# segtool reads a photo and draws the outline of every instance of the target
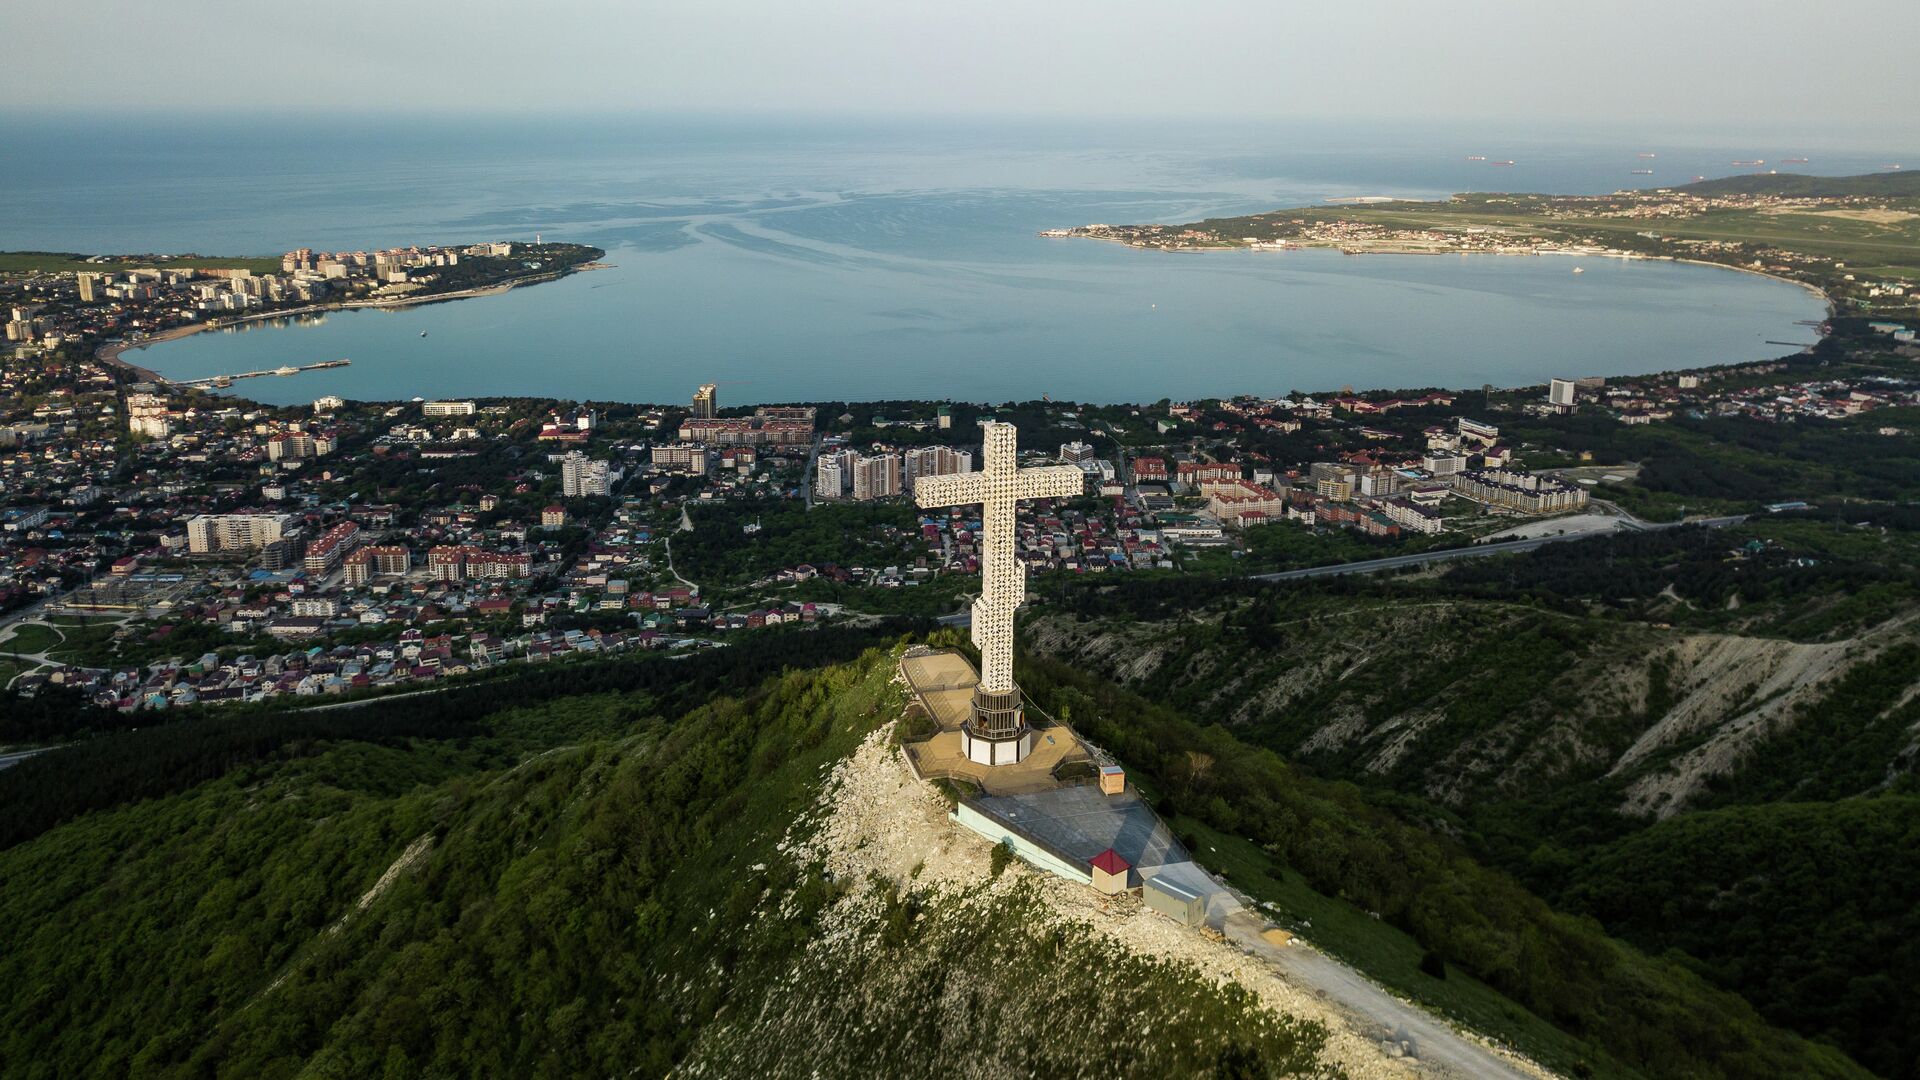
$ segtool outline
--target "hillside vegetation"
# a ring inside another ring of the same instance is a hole
[[[1554,545],[1523,556],[1472,561],[1423,578],[1269,586],[1181,581],[1082,584],[1056,591],[1028,627],[1028,646],[1283,756],[1309,774],[1359,785],[1366,801],[1514,876],[1559,908],[1595,915],[1609,930],[1744,993],[1769,1019],[1838,1044],[1883,1075],[1914,1076],[1920,954],[1903,945],[1915,918],[1896,847],[1911,840],[1920,781],[1920,566],[1910,514],[1882,509],[1857,520],[1769,518],[1732,531],[1679,530]],[[1200,816],[1229,834],[1266,826],[1266,806],[1226,793]],[[1524,1002],[1527,992],[1490,980]]]
[[[1861,196],[1920,197],[1920,172],[1889,171],[1877,173],[1832,177],[1787,173],[1764,173],[1727,176],[1681,185],[1676,189],[1705,196],[1741,194],[1815,198]]]
[[[904,814],[930,815],[934,832],[954,838],[942,815],[892,790],[868,794],[867,817],[847,823],[832,810],[847,762],[863,754],[899,775],[882,733],[903,705],[883,636],[850,630],[768,635],[764,648],[530,671],[463,690],[324,713],[258,708],[101,736],[0,773],[0,819],[11,823],[0,861],[0,977],[17,990],[0,1007],[0,1073],[10,1076],[238,1076],[949,1075],[965,1060],[986,1074],[1393,1075],[1402,1068],[1323,1019],[1324,1005],[1276,1008],[1269,979],[1195,967],[1193,949],[1240,955],[1185,931],[1173,953],[1100,929],[1171,927],[1152,915],[1065,914],[1060,890],[1092,905],[1092,893],[1029,873],[985,874],[986,858],[885,846]],[[1449,842],[1344,785],[1311,780],[1250,745],[1054,663],[1029,668],[1033,693],[1115,750],[1168,812],[1217,838],[1208,855],[1261,891],[1280,883],[1282,906],[1329,922],[1329,948],[1392,936],[1436,953],[1463,994],[1437,994],[1433,975],[1383,972],[1390,986],[1461,1007],[1548,1064],[1579,1076],[1859,1076],[1844,1057],[1767,1026],[1745,1003],[1673,963],[1649,958],[1550,908]]]
[[[658,707],[672,694],[590,692],[474,710],[435,733],[286,738],[267,751],[235,756],[191,735],[196,720],[161,728],[228,767],[145,801],[100,808],[0,852],[0,977],[16,990],[0,1008],[0,1072],[8,1076],[457,1076],[706,1075],[947,1075],[964,1056],[992,1072],[1025,1075],[1140,1067],[1168,1075],[1345,1075],[1320,1059],[1325,1029],[1265,1010],[1248,993],[1045,919],[1020,886],[971,897],[907,891],[885,881],[835,877],[793,845],[829,767],[901,708],[888,655],[874,651],[848,664],[788,674],[668,717]],[[0,804],[12,809],[50,794],[0,777]],[[1001,1039],[1002,1028],[1031,1031],[1044,1014],[1044,1038]],[[949,1007],[933,1015],[922,1005],[943,986]]]

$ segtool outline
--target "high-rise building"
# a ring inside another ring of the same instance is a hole
[[[1060,445],[1059,456],[1062,461],[1069,464],[1078,464],[1092,460],[1095,456],[1095,451],[1092,445],[1083,441],[1076,441]]]
[[[611,493],[613,475],[609,461],[590,459],[577,450],[566,454],[562,462],[562,488],[564,497],[605,496]]]
[[[900,495],[902,491],[902,460],[899,454],[886,453],[877,455],[857,457],[853,467],[852,494],[856,502]]]
[[[144,393],[136,393],[128,395],[127,402],[129,429],[133,433],[160,439],[167,438],[171,432],[170,412],[167,400],[159,395]]]
[[[1558,378],[1553,378],[1550,383],[1549,394],[1549,403],[1558,408],[1569,409],[1575,405],[1577,384],[1573,380]]]
[[[84,303],[92,303],[96,301],[96,275],[85,273],[77,274],[77,280],[79,299]]]
[[[717,412],[717,388],[715,384],[702,384],[697,389],[692,400],[692,414],[695,419],[713,419]]]
[[[292,515],[239,513],[220,515],[198,515],[188,520],[187,527],[189,553],[200,554],[231,550],[259,549],[277,541],[292,527]]]
[[[693,444],[669,444],[651,447],[651,463],[656,470],[682,472],[691,475],[705,475],[708,470],[709,454],[705,447]]]
[[[906,489],[910,491],[919,478],[923,477],[973,472],[972,454],[967,451],[962,451],[943,446],[934,446],[911,449],[904,454],[904,480]]]
[[[360,546],[364,538],[358,525],[350,520],[335,525],[308,546],[304,560],[304,567],[308,574],[318,576],[329,574],[340,565],[344,558]]]
[[[821,454],[817,460],[814,492],[815,497],[825,499],[837,499],[845,497],[851,483],[855,463],[860,455],[851,450],[842,450],[834,452]]]
[[[374,545],[360,548],[346,556],[344,562],[345,584],[350,587],[364,585],[378,575],[398,575],[406,573],[410,562],[408,548],[398,545]]]
[[[296,460],[314,457],[320,455],[319,442],[308,432],[283,432],[271,436],[266,444],[270,461]]]

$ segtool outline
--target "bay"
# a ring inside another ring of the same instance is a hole
[[[1776,356],[1825,312],[1816,297],[1786,282],[1696,265],[1560,257],[1342,255],[1333,251],[1166,253],[1037,236],[1039,229],[1092,222],[1179,221],[1371,193],[1426,198],[1492,184],[1576,193],[1626,187],[1640,147],[1624,141],[1431,132],[1134,125],[1065,128],[1023,124],[595,118],[557,125],[505,120],[330,120],[219,130],[94,118],[62,125],[14,120],[0,124],[27,163],[0,180],[0,247],[114,252],[187,250],[233,254],[533,237],[603,246],[615,267],[490,297],[390,311],[341,312],[294,325],[205,332],[128,356],[179,379],[347,357],[350,368],[236,383],[233,392],[272,403],[299,403],[327,393],[363,399],[521,394],[597,400],[684,401],[698,382],[719,382],[723,402],[901,398],[1124,401],[1364,387],[1524,385],[1559,375],[1622,375]],[[1708,170],[1726,155],[1757,150],[1661,146],[1661,170]],[[1864,171],[1875,150],[1822,154],[1822,171]],[[1524,164],[1490,172],[1464,156],[1489,150]]]

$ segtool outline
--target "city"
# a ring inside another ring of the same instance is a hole
[[[0,92],[0,985],[0,1076],[8,1080],[339,1078],[1506,1080],[1920,1080],[1920,80],[1912,0],[1807,5],[1107,4],[695,4],[227,5],[8,5]]]
[[[724,646],[739,631],[912,612],[957,613],[978,586],[980,521],[965,510],[914,513],[909,505],[918,478],[974,471],[978,426],[998,411],[955,403],[846,408],[807,406],[725,409],[716,384],[698,386],[686,407],[436,400],[379,406],[320,396],[309,409],[270,408],[145,378],[109,360],[88,357],[84,335],[76,351],[40,338],[14,348],[55,360],[6,368],[1,467],[0,600],[19,627],[1,642],[9,688],[24,695],[55,686],[122,710],[415,687],[508,663],[536,663],[634,650]],[[1568,531],[1578,535],[1633,523],[1631,468],[1532,441],[1523,446],[1457,408],[1463,395],[1430,392],[1414,397],[1344,394],[1121,407],[1038,403],[1013,414],[1066,440],[1022,457],[1079,467],[1086,491],[1020,523],[1017,558],[1030,575],[1129,572],[1245,573],[1290,568],[1268,549],[1323,545],[1308,564]],[[1471,395],[1521,417],[1598,416],[1629,427],[1688,417],[1742,417],[1775,423],[1845,418],[1920,402],[1915,382],[1881,375],[1782,381],[1786,365],[1769,363],[1643,379],[1554,379],[1544,394]],[[837,523],[810,549],[784,537],[810,512]],[[1873,323],[1866,335],[1898,353],[1920,354],[1900,324]]]

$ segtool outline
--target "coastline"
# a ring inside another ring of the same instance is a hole
[[[138,377],[140,381],[170,384],[172,382],[151,369],[123,358],[126,352],[144,349],[152,345],[180,339],[210,328],[208,323],[194,323],[170,328],[137,341],[116,340],[102,344],[95,351],[95,357],[103,363],[121,368]]]
[[[324,312],[369,309],[397,309],[431,303],[500,295],[514,288],[557,280],[577,271],[605,268],[605,264],[590,263],[460,291],[419,296],[403,296],[313,305],[244,315],[214,323],[200,322],[176,326],[137,340],[116,339],[99,345],[94,354],[97,360],[133,374],[141,381],[173,385],[173,381],[153,370],[125,359],[124,353],[181,339],[204,330],[229,327],[245,323]]]
[[[1408,246],[1350,247],[1330,242],[1288,242],[1286,247],[1258,247],[1245,243],[1222,243],[1218,245],[1169,247],[1135,243],[1113,236],[1077,235],[1063,238],[1111,243],[1137,250],[1176,254],[1204,254],[1222,252],[1284,253],[1296,250],[1333,250],[1349,256],[1385,255],[1439,256],[1444,255],[1484,256],[1580,256],[1638,261],[1655,261],[1694,265],[1746,273],[1797,286],[1821,300],[1831,318],[1837,308],[1832,296],[1815,284],[1776,273],[1730,263],[1603,248],[1543,248],[1470,250]]]

